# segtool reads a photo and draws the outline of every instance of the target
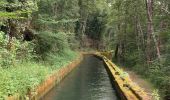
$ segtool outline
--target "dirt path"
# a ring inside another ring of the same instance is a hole
[[[154,88],[152,84],[148,81],[144,79],[139,75],[134,72],[124,68],[122,68],[124,71],[128,73],[132,81],[136,83],[142,88],[144,89],[144,91],[150,94],[152,94],[152,93],[154,90]]]

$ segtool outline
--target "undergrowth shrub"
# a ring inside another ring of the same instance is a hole
[[[0,67],[4,68],[8,68],[12,66],[16,66],[16,64],[22,61],[27,61],[32,59],[37,56],[35,55],[34,50],[34,43],[32,42],[23,42],[19,40],[18,41],[15,37],[14,39],[13,37],[11,50],[9,50],[7,49],[7,45],[8,41],[3,32],[0,32]]]
[[[150,63],[150,65],[147,64],[146,59],[144,53],[140,51],[136,52],[135,49],[134,49],[130,51],[126,51],[125,58],[124,62],[120,62],[123,63],[125,63],[125,66],[133,70],[139,74],[143,77],[147,79],[157,88],[159,93],[161,97],[161,98],[168,99],[170,98],[170,81],[170,65],[169,58],[170,60],[170,55],[168,54],[170,49],[170,45],[167,45],[166,50],[163,50],[167,52],[164,56],[163,53],[161,56],[161,60],[155,59]]]
[[[48,63],[53,70],[58,69],[61,67],[62,67],[67,64],[71,61],[77,57],[77,52],[72,51],[68,49],[69,50],[65,50],[61,53],[56,54],[54,55],[53,53],[49,53],[49,55],[47,57],[46,63]]]
[[[36,52],[39,56],[40,57],[43,59],[47,59],[46,58],[48,55],[48,53],[56,53],[63,52],[65,48],[66,50],[68,47],[68,42],[66,34],[62,32],[54,33],[47,31],[45,32],[39,32],[39,34],[37,36],[36,51]]]
[[[67,34],[68,36],[68,43],[71,49],[74,50],[81,48],[80,47],[80,42],[76,39],[75,34],[76,33],[69,33]]]
[[[49,32],[39,32],[41,33],[37,35],[37,41],[29,42],[24,42],[13,38],[12,47],[11,51],[6,49],[8,41],[7,40],[4,36],[4,32],[0,32],[0,100],[4,99],[8,96],[11,96],[17,94],[24,97],[28,92],[29,90],[33,90],[34,91],[38,85],[42,83],[48,75],[49,75],[53,72],[66,65],[71,61],[76,58],[77,54],[73,51],[68,47],[70,46],[68,42],[67,34],[62,32],[55,33]],[[39,59],[39,62],[38,62],[33,58]]]
[[[21,42],[17,48],[16,52],[17,54],[16,55],[16,59],[28,61],[33,60],[37,57],[36,53],[34,49],[35,47],[35,43],[33,42],[23,42],[22,44]]]
[[[2,99],[6,97],[6,96],[10,96],[15,94],[18,93],[22,96],[24,96],[28,91],[29,90],[34,90],[46,77],[51,71],[48,67],[45,67],[39,64],[34,63],[30,62],[31,63],[25,63],[19,64],[17,67],[13,67],[9,69],[0,69],[0,80],[1,78],[0,85],[0,99]]]
[[[165,58],[166,57],[162,57],[160,62],[159,60],[158,62],[158,59],[154,60],[150,65],[148,65],[145,63],[143,63],[143,64],[139,62],[139,63],[134,66],[133,69],[138,73],[144,77],[150,80],[150,81],[158,90],[158,91],[162,98],[166,99],[170,98],[170,80],[169,82],[170,78],[170,66],[168,62],[167,64],[167,59],[168,61],[167,57]]]
[[[169,82],[170,78],[170,74],[169,70],[170,72],[170,66],[168,62],[167,64],[168,57],[164,58],[161,59],[163,60],[159,61],[155,60],[152,64],[148,70],[148,76],[152,83],[154,83],[155,86],[159,88],[157,89],[161,90],[159,91],[164,99],[166,99],[170,98],[170,87],[169,89],[170,85],[170,80]]]

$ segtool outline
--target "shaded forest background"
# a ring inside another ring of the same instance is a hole
[[[13,95],[16,93],[25,94],[29,91],[26,88],[33,89],[44,80],[46,75],[50,74],[53,71],[66,64],[77,56],[77,51],[84,51],[97,50],[101,51],[114,50],[113,55],[113,61],[121,66],[125,66],[130,69],[135,71],[153,83],[155,87],[159,89],[159,93],[163,99],[170,99],[170,54],[170,0],[94,0],[1,0],[0,3],[0,79],[3,79],[0,82],[0,98],[4,98],[7,96]],[[29,70],[25,75],[24,70]],[[26,84],[22,84],[23,80]]]

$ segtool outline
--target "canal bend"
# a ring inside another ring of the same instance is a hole
[[[109,78],[109,76],[104,66],[104,65],[103,61],[91,55],[86,55],[88,56],[85,56],[83,61],[81,62],[79,66],[74,69],[63,81],[56,86],[41,99],[42,100],[118,100],[118,98]]]

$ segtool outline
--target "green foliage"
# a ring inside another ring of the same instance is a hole
[[[0,19],[3,19],[1,18],[6,19],[8,18],[13,19],[21,19],[30,17],[31,13],[36,11],[38,10],[37,1],[29,0],[27,0],[23,2],[21,2],[17,0],[8,0],[7,2],[5,1],[1,1],[0,6],[1,10],[0,8]],[[5,9],[7,8],[11,10],[12,11],[6,11]]]
[[[36,48],[36,53],[38,54],[40,58],[48,62],[49,60],[50,62],[52,58],[53,59],[57,59],[57,55],[59,58],[62,54],[62,56],[66,55],[70,55],[68,53],[72,54],[73,53],[69,50],[71,46],[73,49],[73,43],[75,47],[77,41],[73,41],[75,40],[74,33],[70,33],[58,32],[55,33],[47,31],[45,32],[39,32],[39,34],[37,34],[37,41],[36,46],[35,50]],[[58,60],[54,60],[56,61]]]
[[[77,57],[77,52],[74,52],[68,49],[66,51],[65,49],[62,53],[52,54],[54,53],[49,53],[46,59],[48,60],[44,61],[50,65],[49,67],[53,70],[59,69],[69,63],[71,62],[69,61],[71,61]]]
[[[19,19],[23,19],[25,17],[20,17],[21,14],[25,14],[25,12],[22,12],[19,11],[15,12],[0,12],[0,18],[8,18]]]
[[[168,75],[170,75],[169,71],[170,69],[169,64],[167,64],[166,60],[168,59],[165,59],[160,62],[157,61],[157,60],[152,63],[152,65],[150,65],[150,66],[147,72],[148,72],[147,75],[151,81],[153,83],[154,83],[155,86],[159,88],[157,89],[159,89],[161,94],[162,94],[162,96],[166,98],[166,97],[170,97],[169,96],[170,91],[168,89],[170,85],[169,78],[170,80],[170,76]]]
[[[73,22],[71,23],[78,21],[78,19],[68,19],[70,20],[63,19],[60,21],[56,21],[50,18],[49,19],[45,18],[41,18],[43,19],[38,19],[38,21],[42,24],[48,24],[48,25],[52,24],[55,25],[53,24],[66,23],[70,23]]]
[[[68,41],[66,33],[60,32],[54,33],[46,31],[47,32],[41,32],[36,36],[38,37],[37,41],[36,50],[39,55],[41,55],[41,56],[44,60],[47,55],[48,57],[48,53],[57,53],[62,52],[66,49],[68,48]]]
[[[55,71],[66,65],[71,61],[76,58],[77,55],[76,52],[74,52],[70,50],[66,50],[61,53],[55,53],[57,54],[51,53],[49,53],[48,59],[49,60],[44,62],[38,63],[31,61],[20,63],[17,64],[16,67],[12,67],[7,69],[4,69],[0,68],[0,80],[1,78],[0,85],[0,99],[2,99],[6,97],[7,96],[14,95],[18,93],[19,93],[19,95],[24,97],[29,90],[30,90],[33,92],[39,84],[43,82],[47,76],[48,76]]]
[[[7,67],[5,68],[12,66],[14,62],[16,54],[15,56],[15,53],[11,52],[6,49],[7,43],[7,39],[4,38],[4,33],[2,32],[0,32],[0,67],[4,68]]]
[[[53,17],[51,17],[48,15],[42,14],[44,15],[38,15],[38,18],[35,22],[36,25],[39,26],[39,30],[46,30],[57,31],[59,30],[69,32],[74,32],[75,24],[79,19],[78,18],[72,19],[59,19],[59,20]]]
[[[74,32],[74,30],[76,23],[79,19],[79,11],[78,0],[60,0],[42,0],[37,4],[39,5],[38,18],[34,21],[36,25],[39,26],[39,30],[49,30],[56,31],[60,30],[66,32]],[[38,22],[38,25],[37,24]]]
[[[3,36],[4,32],[1,32],[0,37],[0,80],[1,78],[0,85],[0,99],[2,99],[8,96],[14,95],[18,93],[19,95],[24,96],[28,93],[29,90],[34,91],[39,84],[44,81],[45,78],[54,71],[64,66],[70,62],[72,60],[76,58],[76,53],[70,50],[69,47],[67,39],[66,33],[60,32],[56,33],[46,32],[41,32],[38,36],[38,44],[35,46],[38,46],[38,51],[44,53],[38,54],[42,56],[45,54],[45,61],[39,61],[42,63],[38,63],[33,60],[32,59],[36,57],[34,50],[35,45],[31,42],[22,42],[16,39],[13,39],[13,47],[11,51],[9,51],[5,48],[7,43],[7,41]]]
[[[18,93],[23,96],[29,91],[27,90],[34,90],[46,77],[50,72],[50,69],[47,67],[41,66],[43,65],[32,63],[34,62],[28,62],[30,63],[26,63],[18,64],[17,67],[12,68],[8,69],[1,69],[0,72],[0,77],[1,81],[0,82],[0,99],[5,98],[5,96],[16,95],[14,94]]]
[[[4,47],[5,42],[6,42],[4,38],[4,34],[6,34],[4,32],[0,31],[0,44],[1,48]]]
[[[19,43],[17,47],[16,45],[17,50],[16,48],[16,59],[19,59],[21,61],[25,61],[23,60],[30,61],[34,59],[37,58],[36,51],[35,53],[34,47],[35,49],[35,44],[32,42],[25,42],[21,43],[23,42],[17,42]]]
[[[157,46],[160,50],[161,58],[160,60],[157,58],[156,47],[153,41],[153,37],[149,37],[152,40],[148,40],[148,35],[149,33],[147,29],[148,25],[147,20],[146,2],[141,0],[116,0],[112,1],[108,1],[110,2],[110,6],[108,15],[106,18],[106,23],[107,21],[106,27],[104,31],[104,39],[106,39],[106,42],[112,43],[112,46],[119,51],[115,54],[118,56],[116,59],[120,64],[129,68],[132,69],[151,81],[159,90],[160,91],[155,91],[161,93],[161,98],[162,96],[165,100],[166,99],[170,97],[169,82],[166,80],[169,80],[170,75],[169,70],[170,63],[169,62],[170,57],[169,56],[170,44],[169,46],[170,41],[169,34],[170,33],[169,29],[170,25],[169,14],[168,15],[169,9],[166,7],[169,7],[169,1],[165,0],[153,0],[154,15],[152,16],[153,18],[153,25],[154,31],[152,35],[155,35],[157,42],[159,46]],[[150,48],[149,51],[151,54],[151,61],[147,61],[148,59],[148,48]],[[148,47],[147,44],[148,41],[152,41],[151,42],[152,45]],[[156,99],[159,99],[159,95],[158,98],[156,95]]]
[[[0,35],[0,67],[5,68],[11,67],[12,66],[16,66],[16,63],[18,63],[22,61],[27,61],[33,59],[35,56],[36,58],[33,48],[34,48],[34,44],[30,42],[31,43],[27,42],[22,42],[18,40],[15,38],[13,38],[13,44],[12,42],[13,48],[11,50],[7,50],[7,42],[8,44],[7,38],[3,37],[5,36],[3,32],[1,32]]]
[[[75,33],[68,33],[67,35],[68,39],[68,43],[71,50],[75,50],[79,48],[80,46],[80,41],[76,40],[76,38]]]
[[[17,0],[0,0],[0,24],[7,26],[13,25],[6,20],[9,19],[13,22],[15,30],[11,31],[14,35],[14,36],[11,42],[11,50],[6,49],[9,42],[3,32],[0,32],[0,80],[1,78],[0,85],[0,99],[4,99],[5,97],[13,95],[18,94],[24,97],[29,90],[34,91],[37,86],[49,75],[54,71],[59,69],[67,64],[71,61],[76,58],[77,54],[69,48],[77,49],[79,44],[76,41],[74,32],[75,24],[79,19],[79,13],[78,0],[73,1],[67,0],[68,1],[58,0],[44,0],[38,1],[40,0],[23,0],[25,1]],[[39,34],[36,34],[35,39],[31,42],[27,42],[22,40],[22,32],[24,31],[23,27],[29,28],[29,25],[26,24],[30,22],[30,23],[39,23],[34,27],[41,27]],[[61,6],[63,10],[59,13],[55,11],[57,11],[57,6]],[[10,11],[6,11],[6,7],[8,7]],[[34,11],[34,16],[31,15]],[[30,19],[33,19],[32,22]]]
[[[25,1],[17,0],[10,0],[6,1],[1,1],[0,8],[0,22],[6,26],[12,23],[8,23],[7,19],[11,19],[14,23],[14,27],[18,30],[11,31],[16,35],[13,38],[11,45],[12,45],[11,50],[6,49],[8,41],[3,32],[0,32],[0,80],[1,78],[0,85],[0,100],[8,96],[18,94],[24,97],[29,90],[35,91],[33,90],[49,75],[54,71],[59,69],[67,64],[77,56],[75,51],[74,53],[70,48],[76,49],[75,45],[78,45],[75,40],[75,36],[74,32],[75,24],[79,19],[79,13],[78,0],[75,0],[76,2],[68,0],[69,1],[57,0],[42,0],[39,3],[39,0],[23,0]],[[31,42],[22,41],[22,36],[21,32],[23,31],[22,27],[26,27],[25,19],[31,21],[30,19],[34,19],[32,21],[31,23],[35,23],[35,27],[39,27],[40,32],[35,36],[35,40]],[[62,11],[58,13],[57,10],[57,6],[62,7]],[[6,7],[8,7],[10,11],[6,11]],[[30,15],[34,12],[34,16]],[[20,34],[16,34],[17,32]],[[36,62],[35,60],[36,57]]]
[[[152,94],[152,95],[154,99],[155,100],[160,100],[159,91],[158,90],[154,90]]]
[[[8,65],[8,67],[12,65],[13,63],[14,57],[15,59],[15,54],[10,53],[6,48],[7,42],[6,38],[5,40],[4,37],[4,33],[2,32],[0,32],[0,67],[7,67]]]

